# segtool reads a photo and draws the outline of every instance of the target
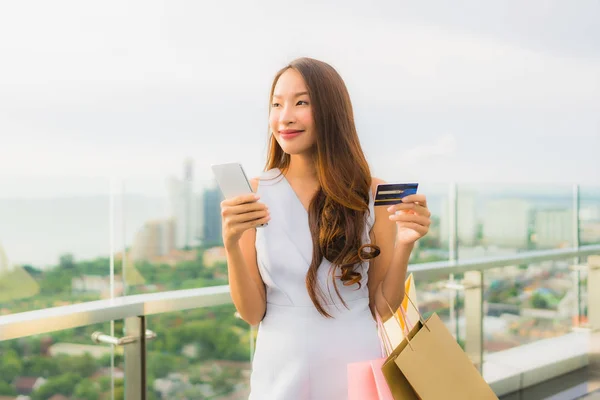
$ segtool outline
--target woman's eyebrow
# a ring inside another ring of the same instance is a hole
[[[294,97],[298,97],[304,95],[308,95],[308,92],[304,91],[305,92],[299,92],[294,94]],[[274,94],[273,96],[275,99],[275,97],[279,98],[283,97],[282,95],[278,94]]]

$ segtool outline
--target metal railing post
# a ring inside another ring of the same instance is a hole
[[[588,269],[587,282],[587,291],[588,319],[589,327],[593,330],[600,330],[600,290],[597,289],[600,287],[600,255],[590,255],[587,260]]]
[[[463,282],[464,290],[464,302],[466,323],[465,344],[465,351],[479,371],[482,372],[484,343],[483,333],[484,309],[483,286],[483,271],[470,271],[465,273],[465,277]]]
[[[125,319],[125,331],[127,335],[136,336],[140,339],[124,347],[125,367],[124,376],[125,400],[146,400],[146,340],[145,317],[132,317]]]
[[[449,225],[449,241],[449,262],[456,262],[458,259],[458,191],[456,183],[450,183],[449,192]],[[459,295],[458,291],[451,291],[449,301],[449,313],[450,321],[452,321],[453,327],[457,341],[459,340],[459,324],[458,320],[459,312],[457,305],[458,305]],[[455,278],[455,274],[452,273],[448,275],[450,284],[456,284]]]

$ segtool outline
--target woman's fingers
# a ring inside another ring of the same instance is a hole
[[[405,211],[406,214],[418,214],[427,217],[431,216],[430,212],[427,208],[415,203],[409,203],[407,204],[399,204],[388,207],[388,211],[391,213],[395,213],[397,211]]]
[[[259,211],[254,211],[233,215],[229,219],[229,223],[243,223],[260,219],[264,218],[269,216],[269,212],[266,210],[261,210]]]
[[[415,223],[420,225],[426,227],[430,226],[431,220],[427,217],[422,215],[416,214],[402,213],[397,214],[391,214],[389,217],[390,220],[397,222]]]
[[[266,204],[255,201],[250,203],[244,203],[232,205],[222,205],[222,216],[229,216],[242,214],[250,212],[257,211],[267,210]]]
[[[223,206],[235,206],[247,203],[257,202],[256,201],[261,197],[256,194],[252,193],[253,194],[248,194],[235,197],[230,199],[226,199],[221,202],[222,207]]]

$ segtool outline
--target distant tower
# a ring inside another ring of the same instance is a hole
[[[172,218],[159,220],[147,221],[141,229],[135,235],[131,249],[131,258],[133,262],[146,261],[150,261],[155,257],[168,255],[175,247],[175,239],[176,235],[175,226],[175,222]]]
[[[222,227],[220,203],[223,199],[220,189],[218,188],[209,188],[204,191],[203,196],[203,242],[210,245],[218,245],[222,244]]]
[[[192,234],[196,230],[192,227],[196,221],[194,214],[194,205],[193,182],[194,182],[193,175],[194,166],[192,159],[186,159],[184,166],[184,202],[185,212],[184,210],[185,220],[184,243],[184,247],[191,247],[193,240]]]
[[[192,159],[187,159],[184,164],[183,176],[183,180],[178,179],[173,177],[169,179],[168,186],[171,215],[175,222],[176,236],[176,247],[181,248],[190,248],[194,243],[194,236],[197,229],[196,206],[194,199],[193,186],[194,182],[193,173],[194,168]]]

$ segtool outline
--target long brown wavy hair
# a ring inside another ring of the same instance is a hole
[[[346,287],[355,284],[361,287],[362,274],[354,269],[357,263],[371,259],[379,255],[380,249],[375,244],[362,244],[366,221],[365,215],[369,212],[369,195],[371,188],[371,175],[369,166],[362,150],[355,126],[352,106],[346,85],[336,70],[328,64],[311,58],[300,58],[293,61],[276,74],[270,92],[270,104],[272,104],[273,92],[280,77],[287,69],[294,69],[302,75],[310,98],[316,136],[316,143],[313,155],[320,187],[311,201],[309,208],[309,223],[313,246],[312,261],[306,276],[306,285],[310,298],[317,309],[324,317],[332,317],[322,306],[321,300],[326,301],[325,296],[318,285],[317,272],[324,257],[332,263],[330,274],[336,292],[343,304],[347,306],[338,289],[336,282],[336,270],[341,272],[340,279]],[[269,141],[269,148],[265,169],[279,168],[284,174],[290,166],[290,155],[285,153],[271,133]]]

